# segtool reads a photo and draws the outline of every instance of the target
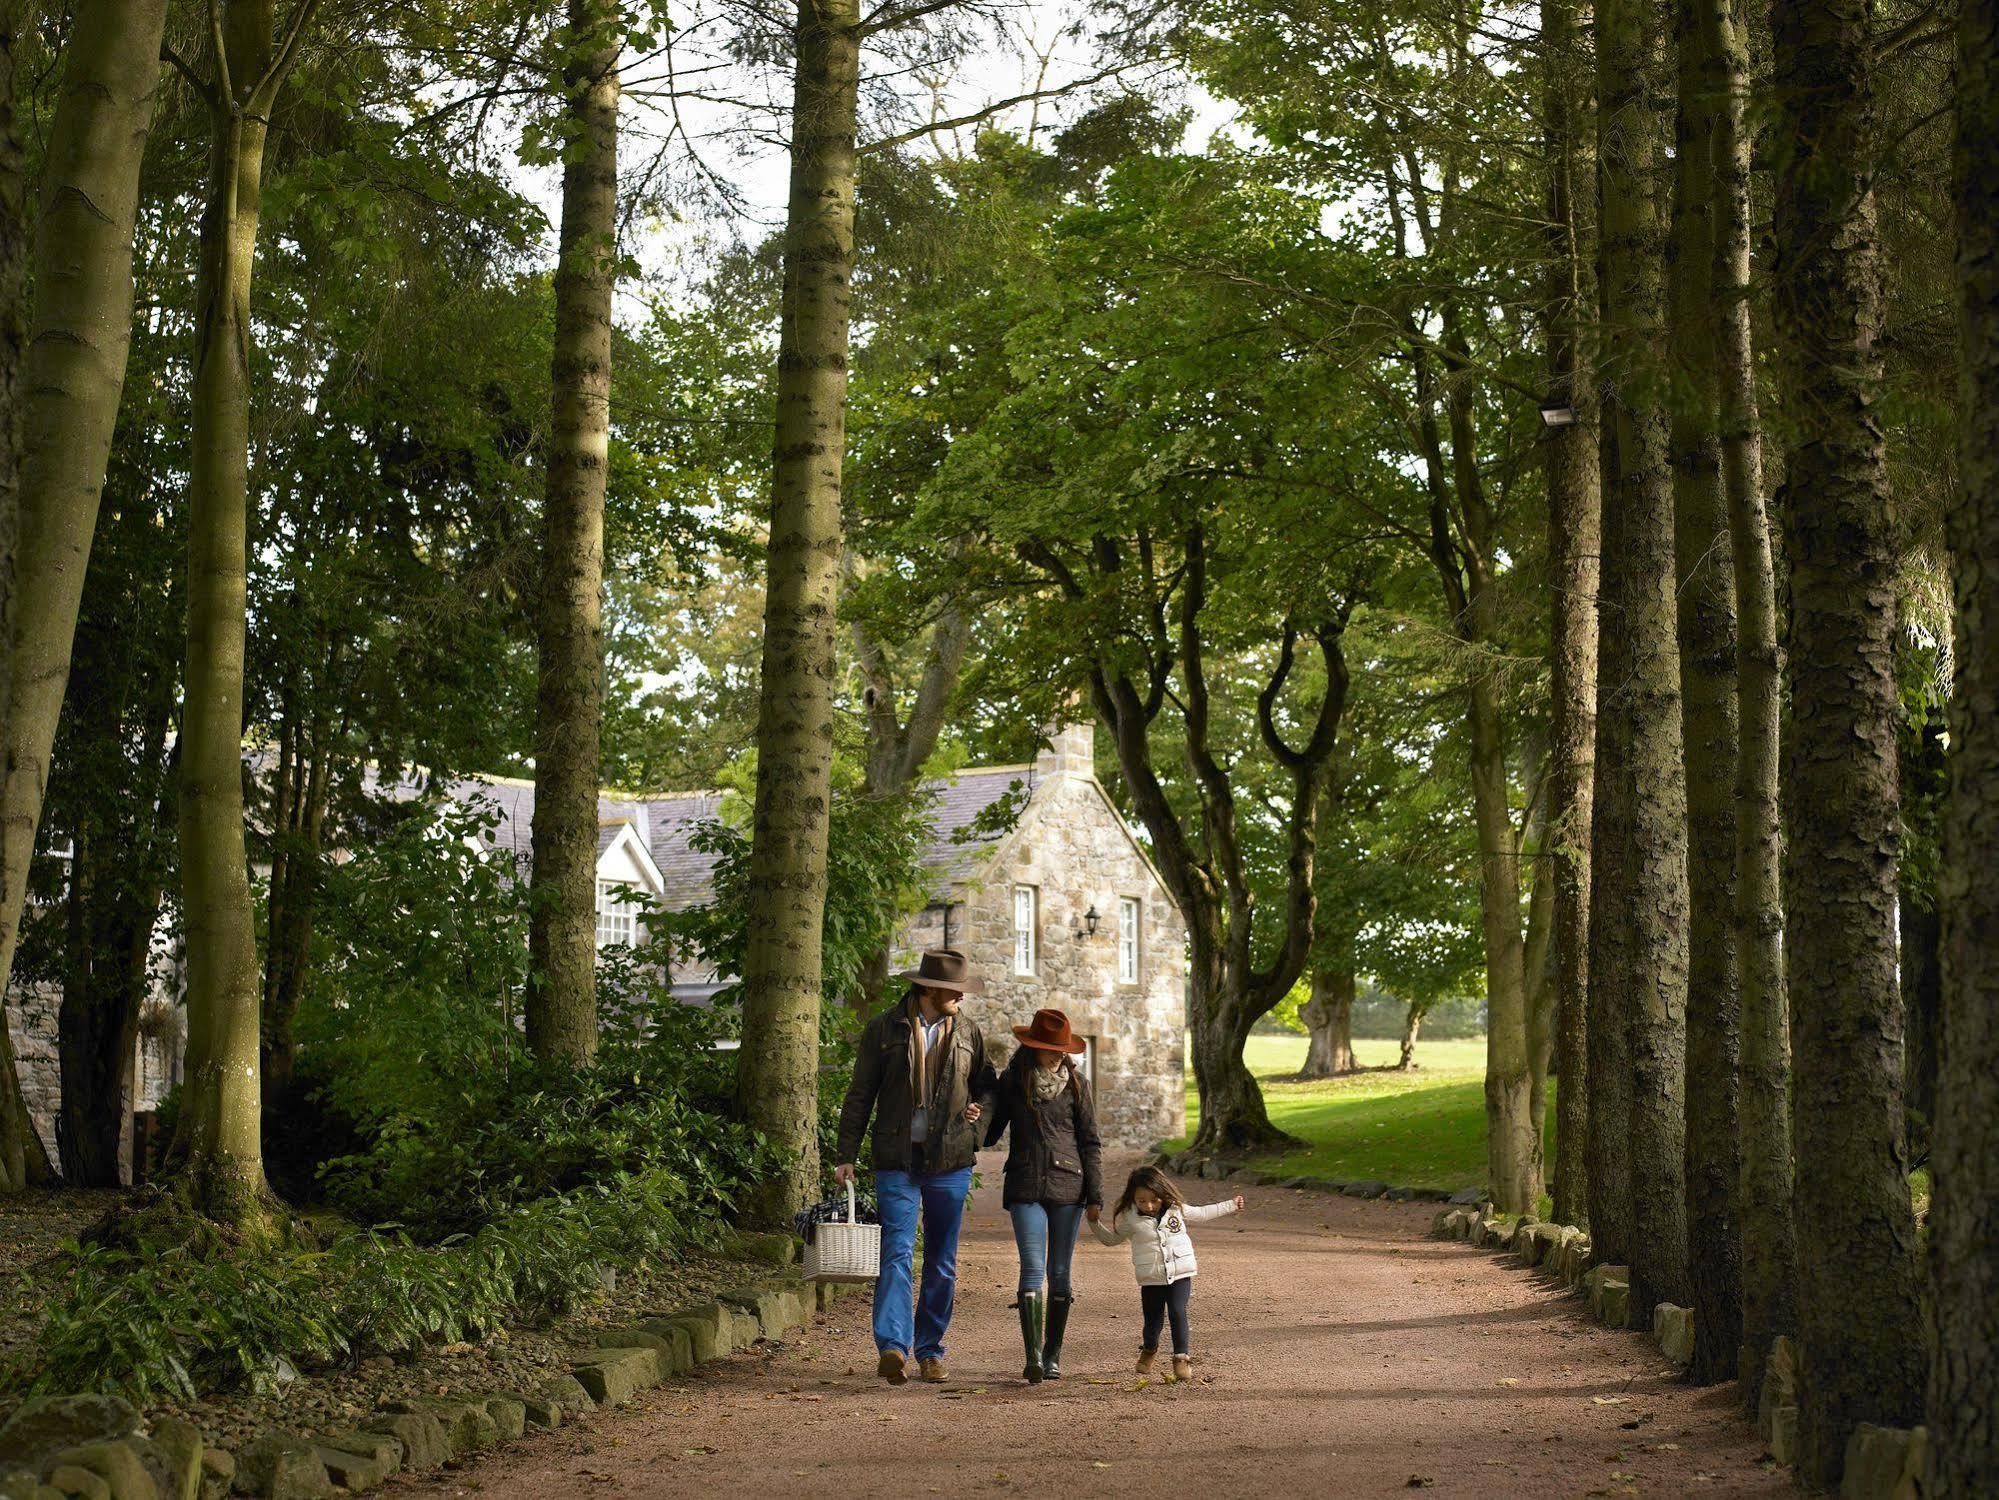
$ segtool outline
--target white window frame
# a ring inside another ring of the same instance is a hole
[[[1032,977],[1037,974],[1039,950],[1038,935],[1039,910],[1038,887],[1018,883],[1014,888],[1014,974],[1019,977]]]
[[[1121,984],[1134,985],[1140,983],[1142,954],[1141,950],[1142,914],[1139,899],[1130,897],[1118,897],[1118,979]]]
[[[636,942],[636,909],[630,904],[619,895],[630,888],[631,882],[614,881],[599,879],[596,883],[596,945],[599,950],[611,946],[633,947]]]

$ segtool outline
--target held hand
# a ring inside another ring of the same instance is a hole
[[[1245,1206],[1245,1197],[1239,1194],[1233,1198],[1233,1206],[1236,1211],[1242,1211]]]
[[[836,1166],[834,1175],[836,1181],[843,1186],[852,1185],[855,1179],[855,1166],[851,1163],[842,1163]]]
[[[982,1105],[974,1101],[965,1108],[962,1118],[968,1123],[975,1123],[982,1117]]]
[[[1099,1204],[1089,1204],[1086,1209],[1086,1216],[1089,1223],[1094,1224],[1100,1221],[1102,1210]]]

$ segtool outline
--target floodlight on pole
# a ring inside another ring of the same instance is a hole
[[[1577,412],[1565,397],[1552,396],[1540,403],[1539,412],[1543,425],[1551,429],[1558,429],[1575,425],[1578,420]]]

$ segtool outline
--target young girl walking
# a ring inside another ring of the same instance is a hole
[[[1188,1312],[1197,1263],[1187,1226],[1242,1210],[1244,1197],[1205,1206],[1188,1206],[1176,1185],[1158,1168],[1144,1167],[1132,1172],[1106,1226],[1093,1212],[1091,1230],[1107,1246],[1128,1240],[1140,1291],[1144,1318],[1142,1344],[1135,1369],[1142,1375],[1150,1371],[1155,1360],[1162,1323],[1170,1321],[1173,1344],[1172,1382],[1192,1378]]]

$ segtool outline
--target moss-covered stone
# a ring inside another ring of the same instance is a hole
[[[488,1397],[483,1403],[486,1411],[496,1427],[500,1441],[511,1442],[523,1436],[526,1424],[526,1409],[524,1401],[514,1396],[501,1394]]]
[[[61,1495],[79,1500],[112,1500],[112,1492],[108,1483],[95,1472],[76,1465],[59,1463],[52,1467],[47,1475],[46,1487]]]
[[[171,1500],[198,1500],[201,1490],[202,1468],[205,1445],[201,1431],[190,1422],[167,1416],[151,1423],[152,1441],[167,1471],[171,1487],[163,1492]]]
[[[378,1413],[362,1425],[362,1432],[391,1436],[402,1446],[402,1466],[414,1473],[428,1472],[442,1465],[451,1455],[441,1424],[434,1416],[424,1412]]]
[[[233,1486],[235,1494],[258,1497],[262,1500],[325,1500],[334,1490],[314,1444],[294,1432],[274,1431],[266,1433],[238,1452]]]
[[[579,1361],[570,1372],[597,1405],[614,1407],[626,1404],[635,1395],[660,1383],[661,1377],[656,1350],[638,1348],[599,1351]]]
[[[0,1429],[0,1464],[16,1464],[26,1467],[40,1467],[55,1453],[84,1444],[133,1435],[141,1430],[140,1418],[132,1405],[116,1397],[98,1395],[40,1396],[27,1401]]]

